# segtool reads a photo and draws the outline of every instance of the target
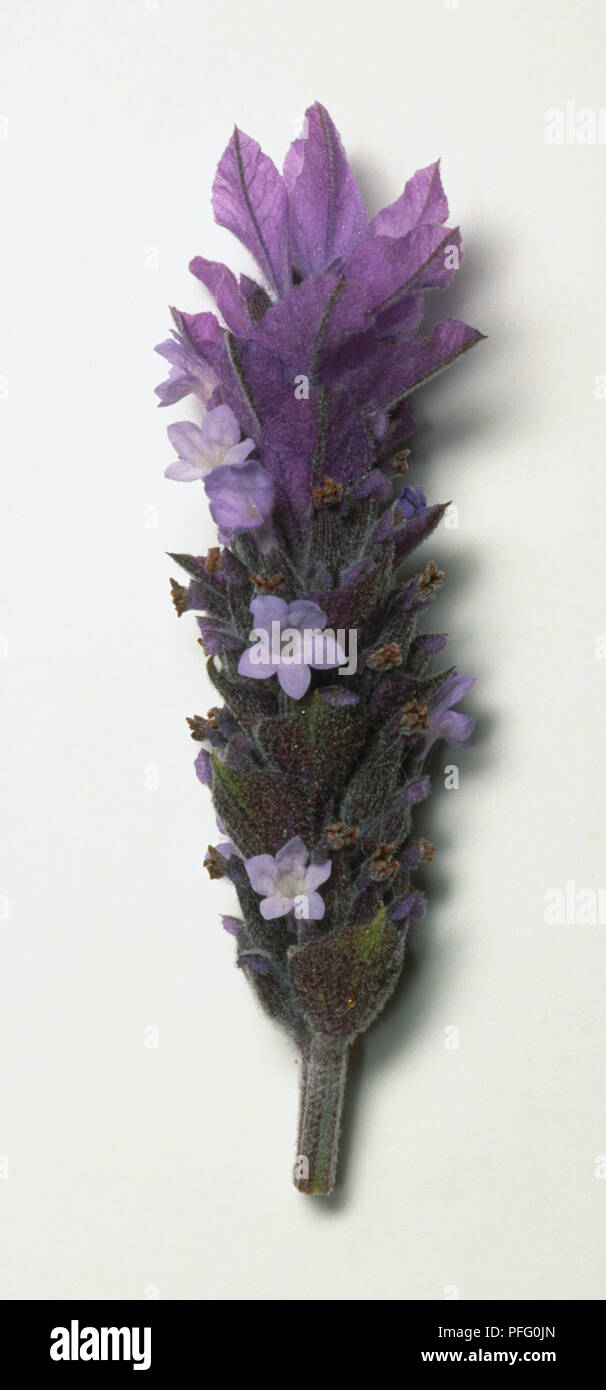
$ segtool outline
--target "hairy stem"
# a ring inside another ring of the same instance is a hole
[[[309,1195],[328,1195],[335,1186],[341,1118],[346,1078],[349,1043],[343,1040],[316,1034],[302,1048],[302,1067],[297,1148],[294,1171],[294,1183],[298,1190]]]

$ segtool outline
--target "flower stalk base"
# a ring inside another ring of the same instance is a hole
[[[330,1194],[336,1181],[339,1142],[348,1057],[349,1043],[341,1039],[316,1034],[302,1049],[302,1067],[297,1148],[294,1170],[294,1183],[298,1190],[308,1195],[321,1196]]]

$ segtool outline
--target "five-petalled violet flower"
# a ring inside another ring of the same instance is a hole
[[[259,905],[262,916],[267,920],[281,918],[292,910],[296,917],[307,921],[320,920],[324,917],[325,909],[324,901],[317,890],[330,876],[332,865],[330,859],[318,864],[308,865],[309,852],[301,838],[296,835],[280,849],[275,856],[263,854],[252,857],[245,862],[246,873],[255,892],[263,895]]]
[[[453,669],[432,669],[447,639],[426,627],[428,611],[444,578],[431,554],[417,559],[417,548],[428,545],[447,508],[407,476],[415,423],[410,407],[414,392],[481,341],[482,333],[453,317],[423,328],[426,293],[447,289],[462,259],[460,231],[452,225],[438,161],[420,167],[384,210],[369,215],[338,133],[325,106],[313,103],[280,171],[255,140],[236,127],[216,170],[212,197],[215,221],[235,235],[257,265],[244,275],[197,255],[189,267],[217,309],[173,310],[174,332],[157,348],[170,370],[156,392],[164,408],[190,396],[201,410],[200,422],[171,424],[168,434],[178,456],[166,471],[176,481],[202,481],[219,537],[206,553],[172,556],[188,577],[187,587],[173,580],[174,608],[195,613],[214,695],[212,709],[187,721],[199,748],[195,772],[211,792],[223,837],[204,860],[211,878],[228,878],[238,897],[240,915],[222,918],[236,945],[236,960],[266,1012],[287,1031],[301,1053],[301,1099],[294,1182],[303,1193],[325,1196],[335,1184],[341,1110],[349,1052],[393,994],[406,958],[408,928],[424,913],[425,898],[413,881],[418,864],[432,860],[435,847],[412,831],[415,806],[430,793],[430,750],[440,738],[458,747],[470,740],[474,719],[454,708],[473,682]]]
[[[179,457],[166,468],[164,476],[179,481],[203,481],[209,498],[211,514],[216,524],[224,530],[235,534],[263,527],[270,517],[274,500],[274,485],[271,477],[256,460],[249,458],[256,445],[251,438],[241,440],[241,431],[235,416],[229,406],[220,404],[207,412],[200,426],[189,422],[171,424],[166,432]]]
[[[238,467],[242,465],[255,448],[253,439],[240,440],[241,432],[237,420],[229,406],[221,405],[207,411],[201,426],[187,422],[176,423],[168,426],[167,433],[171,443],[178,454],[178,459],[165,469],[165,476],[180,481],[201,480],[216,467],[223,465]]]
[[[238,663],[238,674],[258,679],[267,679],[276,673],[281,687],[292,698],[298,700],[307,692],[311,678],[311,669],[331,669],[346,661],[346,656],[334,633],[324,633],[326,615],[314,601],[301,599],[289,603],[275,596],[261,595],[249,604],[255,620],[252,636],[258,640],[243,653]]]

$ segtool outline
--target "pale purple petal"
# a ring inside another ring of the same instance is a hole
[[[179,459],[170,464],[165,471],[164,476],[171,479],[185,482],[194,480],[201,481],[204,476],[199,466]]]
[[[255,446],[254,440],[246,439],[230,447],[225,456],[224,461],[226,465],[233,467],[238,467],[248,459]]]
[[[330,859],[323,863],[311,865],[306,869],[303,886],[303,891],[307,893],[311,893],[327,880],[330,876],[332,868],[332,863]]]
[[[276,886],[277,870],[274,858],[268,853],[252,857],[245,861],[245,867],[251,884],[256,892],[267,894],[273,892]]]
[[[305,898],[305,908],[304,915],[306,920],[320,920],[324,917],[325,911],[325,904],[320,894],[316,892],[311,892],[302,896]]]
[[[308,857],[308,851],[301,837],[296,835],[282,847],[276,854],[275,859],[280,868],[281,873],[288,869],[292,869],[299,868],[303,870]]]
[[[255,660],[250,654],[256,649],[251,647],[244,651],[238,661],[238,674],[255,679],[266,679],[272,676],[275,672],[277,665],[270,660],[265,661]]]
[[[170,442],[179,455],[178,463],[172,463],[165,472],[165,476],[183,481],[188,481],[201,478],[212,465],[208,461],[203,430],[193,422],[178,422],[168,426],[167,432]]]
[[[265,920],[272,920],[286,915],[292,909],[292,899],[287,897],[277,895],[273,895],[263,899],[260,904],[260,910],[262,915]]]
[[[194,463],[199,466],[203,451],[204,438],[200,426],[191,422],[178,422],[167,426],[167,433],[170,443],[181,459]]]
[[[300,699],[306,692],[309,686],[311,678],[309,667],[301,664],[286,665],[282,663],[278,669],[278,680],[285,693],[294,699]]]
[[[223,461],[228,450],[238,443],[240,439],[240,428],[233,412],[229,406],[221,405],[209,411],[204,418],[201,429],[205,451],[215,464]]]
[[[269,633],[273,621],[279,621],[281,626],[285,626],[288,615],[289,607],[286,601],[276,596],[268,595],[260,595],[251,601],[250,607],[255,620],[255,628],[266,629]]]

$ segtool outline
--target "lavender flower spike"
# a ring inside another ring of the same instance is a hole
[[[163,407],[193,396],[200,421],[172,423],[167,431],[178,456],[165,471],[172,480],[202,481],[218,536],[206,555],[174,555],[189,583],[171,582],[176,611],[195,611],[215,698],[207,714],[189,718],[198,782],[210,789],[222,836],[203,861],[211,876],[229,879],[240,907],[221,921],[234,940],[237,964],[267,1014],[291,1035],[301,1055],[301,1099],[293,1182],[303,1194],[328,1195],[337,1180],[339,1134],[349,1052],[395,992],[404,962],[409,925],[422,919],[426,902],[414,873],[433,858],[435,847],[412,831],[415,807],[429,795],[432,751],[440,739],[460,748],[472,738],[473,717],[455,708],[474,682],[452,668],[433,669],[447,640],[424,625],[445,578],[431,555],[416,563],[415,551],[428,543],[445,512],[408,473],[415,425],[409,401],[415,391],[482,339],[481,333],[449,317],[424,334],[421,328],[427,291],[446,289],[462,258],[460,232],[446,225],[449,213],[437,161],[420,169],[387,207],[370,218],[327,108],[315,102],[286,157],[282,174],[254,140],[236,128],[221,159],[213,186],[213,214],[252,254],[259,271],[237,277],[228,267],[196,255],[189,268],[216,301],[217,313],[172,311],[176,331],[157,348],[171,370],[157,391]]]

